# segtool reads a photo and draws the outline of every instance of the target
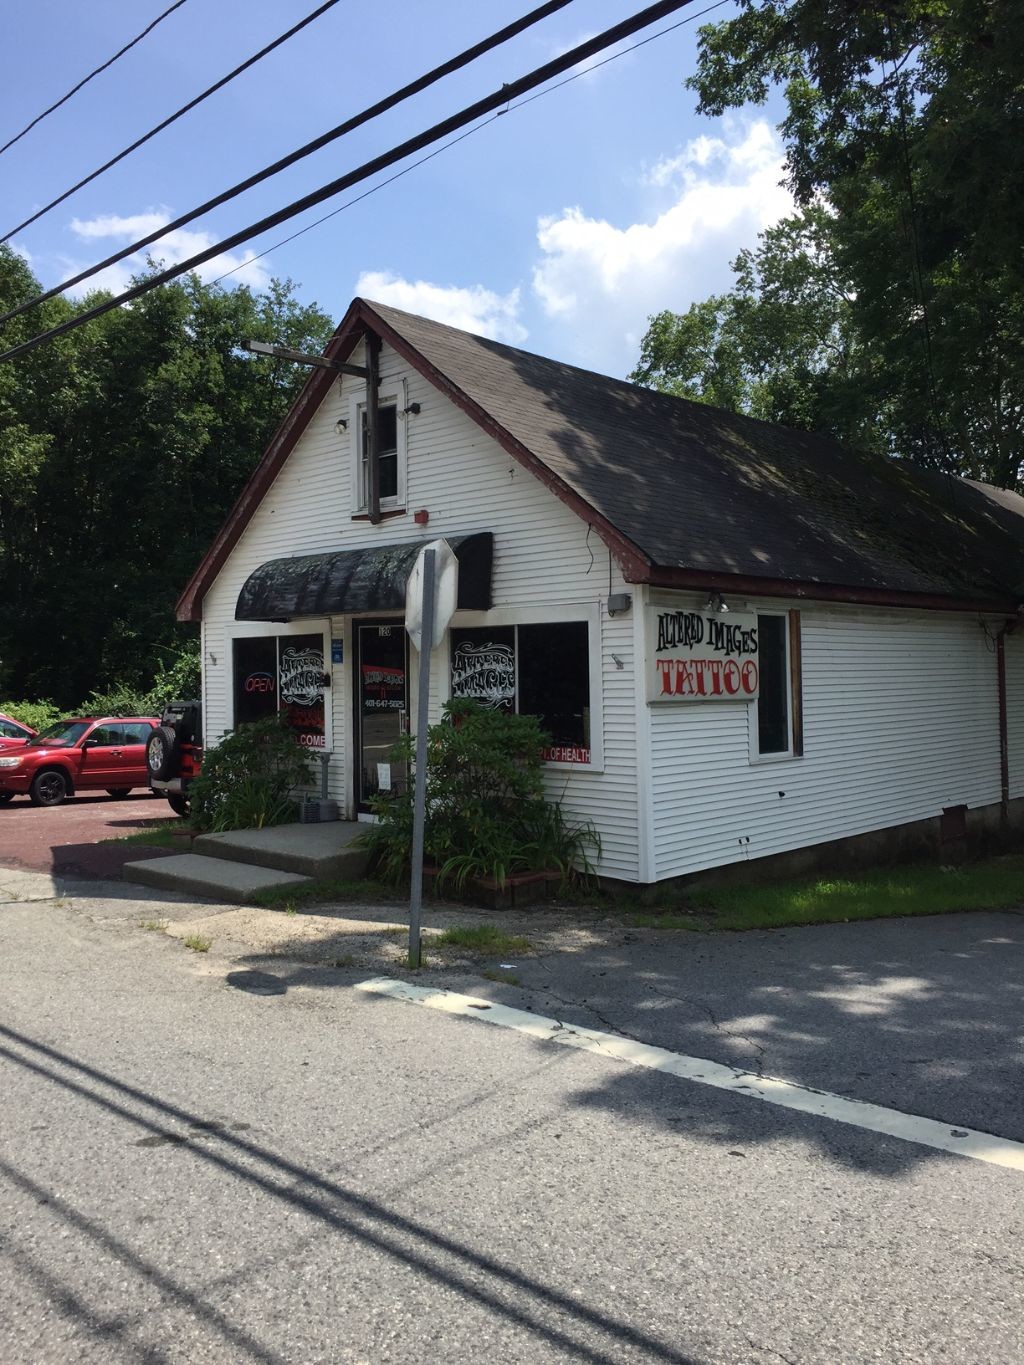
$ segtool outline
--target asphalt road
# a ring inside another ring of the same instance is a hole
[[[359,992],[346,971],[264,962],[266,995],[234,988],[244,964],[195,954],[138,926],[156,904],[79,898],[0,905],[0,1358],[7,1364],[83,1361],[531,1361],[854,1362],[1018,1362],[1022,1357],[1022,1175],[626,1066],[620,1062]],[[771,936],[673,940],[649,961],[624,942],[606,961],[545,959],[546,986],[516,992],[477,979],[475,991],[616,1025],[720,1059],[760,1046],[838,1088],[891,1022],[892,1040],[872,1075],[884,1074],[900,1038],[916,1049],[930,982],[929,1065],[948,1068],[943,1117],[955,1122],[1019,1068],[1005,1127],[1019,1098],[1020,1034],[1010,1043],[1012,968],[1021,948],[1018,918],[985,916],[915,923],[929,932],[912,941],[870,924]],[[999,1000],[994,1030],[979,1028],[986,996]]]

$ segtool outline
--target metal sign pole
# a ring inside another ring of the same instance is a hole
[[[435,605],[435,568],[436,550],[428,547],[423,554],[422,623],[420,639],[415,758],[415,774],[410,905],[409,966],[417,970],[421,965],[420,920],[421,916],[426,783],[430,661],[433,644]]]

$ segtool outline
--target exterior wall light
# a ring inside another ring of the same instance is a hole
[[[335,424],[335,428],[336,434],[340,436],[347,431],[348,425],[348,420],[345,418],[339,418]]]
[[[724,600],[720,592],[713,592],[709,594],[704,610],[709,612],[714,611],[721,613],[728,613],[730,609]]]

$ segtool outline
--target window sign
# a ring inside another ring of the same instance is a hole
[[[236,726],[253,722],[275,713],[278,708],[277,679],[277,639],[272,636],[239,638],[234,641],[234,722]]]
[[[324,696],[324,664],[323,637],[318,634],[235,638],[233,645],[234,701],[234,722],[236,726],[256,721],[280,711],[295,731],[299,743],[306,748],[322,749],[326,747]]]
[[[278,668],[280,707],[288,722],[296,732],[299,743],[305,747],[321,749],[326,747],[324,705],[324,666],[323,635],[278,636],[279,663]]]
[[[648,701],[653,702],[724,701],[749,701],[758,697],[760,686],[759,657],[759,620],[754,614],[678,610],[654,606],[648,608],[648,633],[650,645],[647,667]]]
[[[511,712],[515,710],[516,680],[515,632],[511,628],[453,631],[451,658],[451,695],[453,700],[472,699],[486,708]]]
[[[536,716],[552,740],[542,753],[547,762],[590,764],[590,680],[589,637],[587,622],[555,622],[547,624],[451,629],[451,699],[470,698],[491,709]]]

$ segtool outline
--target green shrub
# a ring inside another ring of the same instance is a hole
[[[54,722],[60,719],[63,714],[52,701],[44,700],[39,702],[19,701],[0,701],[0,712],[11,717],[36,730],[42,730]]]
[[[161,715],[166,703],[173,700],[185,700],[199,698],[201,685],[201,666],[198,640],[188,644],[168,663],[162,664],[158,670],[152,687],[146,697],[146,714]]]
[[[142,691],[127,684],[116,684],[105,690],[94,690],[76,711],[80,715],[117,717],[124,716],[142,716],[154,714],[149,708],[147,695]]]
[[[511,876],[528,871],[558,869],[564,881],[593,872],[590,851],[599,852],[599,840],[593,826],[567,823],[560,806],[545,799],[541,751],[548,740],[537,719],[485,709],[472,701],[448,703],[444,721],[429,728],[424,859],[436,866],[438,885],[462,889],[468,878],[493,877],[502,888]],[[379,821],[362,838],[381,877],[396,883],[409,873],[412,846],[413,794],[411,779],[406,791],[377,797],[372,805]],[[392,753],[392,761],[406,763],[412,772],[415,744],[412,736],[404,736]]]
[[[238,829],[261,828],[284,823],[295,818],[297,813],[292,790],[311,781],[308,757],[299,745],[292,730],[280,716],[271,716],[257,722],[241,726],[204,753],[202,773],[190,786],[190,823],[197,829],[219,832]]]

